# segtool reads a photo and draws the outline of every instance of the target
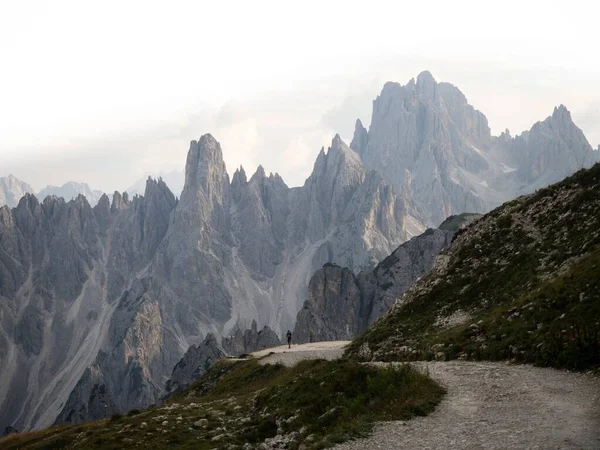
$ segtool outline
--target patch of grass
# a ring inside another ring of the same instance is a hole
[[[36,432],[10,436],[0,440],[0,449],[40,449],[47,448],[110,449],[132,448],[155,449],[174,448],[203,450],[227,448],[232,445],[239,449],[246,443],[256,445],[279,434],[290,437],[287,448],[296,449],[303,443],[309,449],[325,448],[352,438],[364,435],[370,431],[375,421],[399,419],[406,419],[431,412],[444,395],[444,390],[432,380],[407,366],[381,368],[346,360],[330,361],[319,360],[303,362],[292,368],[276,365],[260,365],[257,360],[238,362],[221,362],[212,368],[192,386],[167,401],[164,405],[132,414],[75,426],[62,426]]]

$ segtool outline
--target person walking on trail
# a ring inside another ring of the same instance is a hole
[[[287,336],[288,348],[291,348],[292,334],[290,330],[287,331]]]

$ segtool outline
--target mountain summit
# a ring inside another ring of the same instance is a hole
[[[465,212],[485,213],[502,202],[558,181],[579,169],[600,161],[599,153],[594,151],[579,128],[574,124],[567,109],[562,105],[556,108],[551,116],[515,138],[506,133],[497,138],[491,136],[486,116],[471,106],[462,92],[452,84],[436,81],[429,72],[423,72],[403,86],[397,83],[388,82],[374,102],[371,126],[367,132],[358,120],[350,147],[358,153],[366,166],[381,172],[386,182],[395,186],[397,191],[409,190],[411,194],[407,206],[425,226],[436,226],[448,216]]]

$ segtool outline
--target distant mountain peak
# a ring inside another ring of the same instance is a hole
[[[22,197],[27,193],[33,193],[34,191],[30,185],[20,180],[12,174],[5,177],[0,177],[0,207],[6,204],[10,207],[16,207]]]
[[[48,185],[37,194],[41,201],[47,196],[55,195],[55,196],[64,198],[67,202],[78,197],[80,195],[84,195],[91,206],[95,206],[103,194],[103,192],[98,190],[93,190],[88,184],[84,182],[69,181],[60,186]]]

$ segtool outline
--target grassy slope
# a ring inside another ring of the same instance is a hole
[[[304,361],[292,369],[278,365],[260,365],[255,361],[234,363],[224,362],[217,364],[195,384],[162,406],[77,426],[59,426],[36,432],[13,435],[0,440],[0,449],[57,449],[62,448],[97,449],[141,448],[148,449],[177,448],[209,449],[242,448],[245,443],[257,444],[278,434],[294,436],[287,448],[296,449],[302,442],[309,448],[324,448],[368,432],[375,420],[408,419],[416,415],[424,415],[433,410],[445,391],[432,380],[408,367],[380,369],[350,361],[316,361]]]
[[[430,274],[414,286],[390,312],[353,343],[348,352],[350,356],[366,359],[393,360],[470,358],[495,360],[511,359],[543,365],[580,369],[600,367],[600,164],[591,169],[581,171],[560,183],[503,205],[457,234]],[[469,320],[452,324],[451,318],[463,316]]]

